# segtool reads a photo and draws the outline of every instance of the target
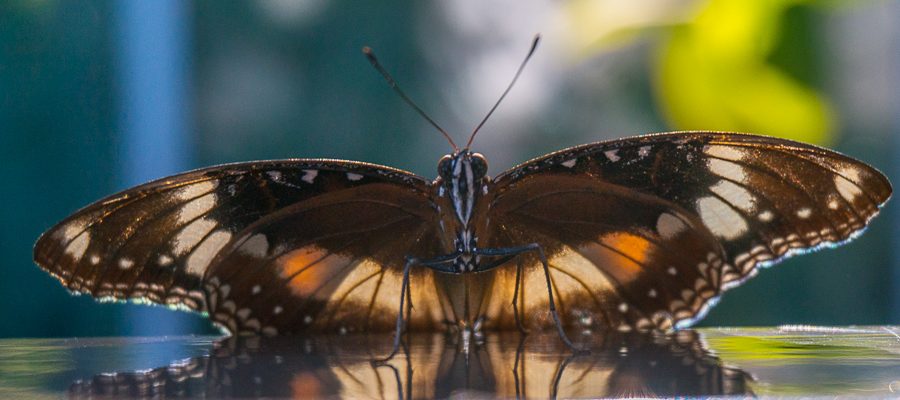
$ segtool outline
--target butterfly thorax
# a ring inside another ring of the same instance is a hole
[[[456,254],[453,263],[454,271],[461,273],[474,271],[481,258],[474,253],[478,246],[478,232],[484,230],[481,215],[478,211],[483,205],[483,198],[487,195],[490,180],[487,176],[487,162],[481,154],[462,150],[443,157],[438,164],[438,177],[434,183],[437,193],[436,199],[440,221],[440,226],[448,254]]]

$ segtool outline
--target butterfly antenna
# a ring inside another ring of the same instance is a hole
[[[534,53],[540,40],[540,35],[536,35],[533,41],[531,48],[515,74],[511,82],[494,105],[483,119],[473,131],[465,147],[467,150],[473,142],[475,136],[497,108],[509,92],[516,82],[524,68]]]
[[[446,131],[442,128],[419,107],[402,91],[397,83],[387,71],[380,64],[371,48],[367,46],[362,49],[364,54],[373,66],[385,79],[388,83],[402,99],[425,119],[434,127],[443,134],[453,148],[455,152],[459,150],[458,146],[454,142]]]

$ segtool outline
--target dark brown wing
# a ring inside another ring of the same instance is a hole
[[[142,185],[104,199],[79,211],[45,233],[35,245],[34,260],[74,292],[87,293],[100,298],[147,301],[210,314],[213,321],[236,333],[273,333],[333,329],[388,329],[384,307],[390,307],[393,316],[399,301],[399,271],[406,255],[427,257],[438,251],[428,182],[410,173],[376,165],[334,160],[288,160],[225,165],[189,172]],[[433,287],[428,270],[419,268],[414,276],[413,300],[425,311],[415,322],[427,325],[440,318],[429,313],[429,303],[419,295]],[[351,319],[353,326],[338,326]],[[328,318],[320,317],[327,310]]]
[[[830,150],[776,138],[731,133],[687,132],[644,136],[587,145],[564,150],[527,162],[496,178],[497,195],[490,212],[494,227],[492,247],[537,242],[547,250],[560,309],[568,325],[622,329],[664,329],[687,326],[697,321],[723,290],[755,274],[759,266],[770,264],[793,254],[843,242],[860,232],[892,193],[888,180],[872,167]],[[534,259],[530,259],[524,289],[523,314],[535,324],[546,324],[546,285]],[[510,317],[499,306],[495,308],[497,321],[508,325]],[[512,285],[500,278],[500,285]]]

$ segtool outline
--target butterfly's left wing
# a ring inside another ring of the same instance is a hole
[[[223,165],[187,172],[133,188],[99,201],[79,211],[46,232],[35,245],[34,258],[39,265],[60,280],[69,290],[102,298],[139,300],[207,313],[212,320],[234,333],[277,333],[391,329],[399,301],[401,271],[405,256],[433,257],[439,250],[428,182],[412,174],[387,167],[349,161],[296,159]],[[412,299],[422,312],[415,313],[412,325],[439,324],[443,316],[428,312],[439,308],[429,268],[414,270]]]
[[[561,314],[567,325],[632,330],[664,329],[687,326],[699,319],[722,291],[755,274],[760,265],[772,263],[795,253],[844,242],[860,232],[891,194],[891,186],[882,174],[865,164],[829,150],[786,140],[753,135],[709,132],[683,132],[622,139],[566,149],[526,163],[498,176],[493,187],[496,193],[489,212],[493,225],[489,247],[506,247],[538,242],[548,254],[554,290]],[[525,258],[526,271],[520,308],[530,324],[547,325],[546,284],[535,257]],[[498,303],[488,313],[500,325],[512,325],[508,308]],[[501,269],[497,291],[511,291],[514,267]]]

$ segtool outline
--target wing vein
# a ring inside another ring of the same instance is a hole
[[[137,232],[139,229],[170,215],[175,211],[179,209],[189,202],[213,192],[215,188],[189,199],[170,205],[159,212],[154,214],[148,218],[137,220],[135,224],[131,226],[133,232]],[[122,240],[112,252],[103,266],[103,269],[96,274],[97,278],[91,291],[96,290],[96,285],[100,284],[100,278],[107,273],[111,265],[115,265],[115,261],[119,256],[121,251],[137,236],[136,233],[132,233]],[[127,291],[122,293],[124,297],[129,297],[128,293],[133,292],[133,288],[151,258],[149,254],[144,263],[134,266],[135,277],[129,284]],[[209,210],[192,218],[179,227],[179,231],[193,222],[201,218],[206,216],[211,212],[221,206],[221,204],[216,204]],[[201,241],[207,237],[209,233],[203,237],[185,254],[192,252]],[[167,240],[160,243],[160,246],[170,243]],[[115,209],[120,212],[125,206]],[[105,218],[113,213],[108,213]]]
[[[599,271],[606,276],[609,281],[613,283],[619,296],[624,299],[630,304],[638,304],[633,301],[630,295],[627,294],[623,284],[611,274],[605,271],[604,269],[597,266]],[[596,240],[590,240],[593,242],[635,263],[645,270],[649,270],[648,266],[638,261],[618,250],[614,248]],[[566,245],[586,259],[590,260],[578,247],[573,245],[570,243],[566,243]],[[637,309],[637,307],[632,307],[645,317],[649,317],[641,310]]]
[[[860,192],[865,193],[871,202],[877,207],[879,201],[871,196],[871,194],[857,182],[849,178],[844,174],[831,168],[830,166],[821,164],[801,156],[796,153],[806,153],[811,152],[811,150],[797,147],[792,147],[791,149],[796,151],[790,151],[780,148],[764,147],[768,151],[777,152],[797,159],[803,162],[825,170],[850,182],[860,190]],[[758,148],[761,146],[750,143],[736,143],[728,145],[739,147],[749,147]]]
[[[549,218],[533,214],[528,214],[520,212],[516,215],[523,215],[535,220],[550,223],[555,223],[579,225],[587,225],[609,228],[610,233],[621,229],[621,226],[617,226],[601,222],[595,221],[576,220],[553,218]],[[680,254],[686,256],[690,256],[689,254],[677,247],[673,248],[658,240],[651,236],[639,231],[634,231],[629,233],[642,238],[667,252],[675,254]]]
[[[370,330],[371,324],[372,314],[374,310],[374,305],[381,288],[385,273],[385,269],[379,270],[380,275],[368,306],[368,309],[366,317],[366,330]]]
[[[549,263],[549,267],[562,273],[568,276],[582,286],[588,294],[598,307],[598,309],[603,316],[607,321],[609,326],[612,322],[605,310],[603,308],[603,304],[597,296],[592,290],[582,279],[571,273],[559,267],[553,263]]]
[[[814,197],[801,185],[797,185],[793,182],[789,180],[784,176],[761,166],[743,162],[738,162],[724,158],[710,155],[709,157],[721,160],[728,162],[732,162],[743,165],[761,174],[766,175],[782,183],[784,187],[790,189],[808,199],[809,201],[816,210],[821,211],[820,206]],[[848,203],[848,207],[859,220],[865,221],[853,207],[852,205]],[[838,232],[836,228],[829,219],[828,221],[834,231]],[[795,233],[802,237],[800,232],[795,230]],[[842,196],[837,196],[842,198]]]
[[[325,306],[331,309],[329,313],[328,318],[325,323],[326,327],[331,325],[331,324],[344,302],[349,297],[351,293],[377,275],[382,274],[382,278],[383,276],[382,271],[377,271],[372,273],[355,283],[341,296],[337,299],[337,303],[333,306]],[[334,299],[329,299],[329,304],[332,300]]]

